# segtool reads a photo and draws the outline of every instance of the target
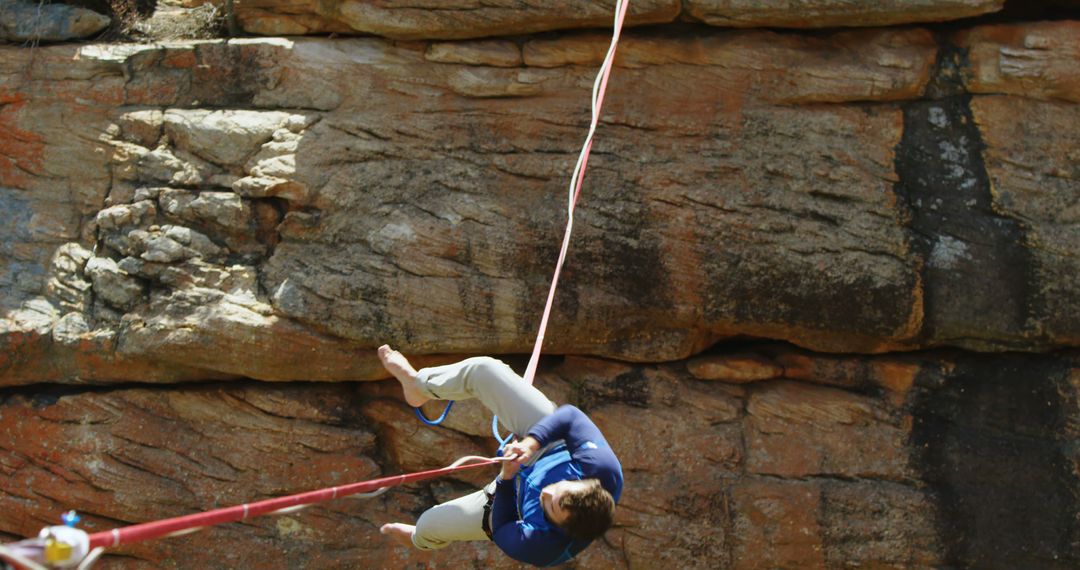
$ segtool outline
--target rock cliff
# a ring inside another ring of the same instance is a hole
[[[632,3],[575,223],[574,238],[550,325],[538,387],[591,413],[622,457],[628,483],[615,528],[570,566],[584,568],[1074,568],[1080,564],[1080,427],[1080,259],[1080,134],[1080,27],[1073,2],[1042,2],[1044,20],[1018,21],[1002,0],[900,0],[864,4],[657,0]],[[461,454],[493,452],[486,413],[476,405],[459,406],[442,429],[419,425],[375,357],[374,347],[389,341],[424,366],[476,354],[495,354],[521,370],[534,338],[564,222],[565,187],[588,122],[588,91],[607,44],[608,2],[300,2],[236,1],[235,17],[252,37],[148,44],[86,43],[0,47],[0,241],[0,535],[31,535],[70,507],[82,511],[87,529],[101,529],[449,463]],[[108,567],[198,568],[518,567],[487,543],[421,553],[391,546],[377,534],[381,522],[404,520],[493,476],[486,472],[401,488],[370,502],[338,501],[303,511],[115,551]]]

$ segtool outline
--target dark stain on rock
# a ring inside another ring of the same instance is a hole
[[[564,272],[567,290],[573,290],[565,298],[567,314],[573,318],[579,311],[586,315],[598,315],[602,308],[606,327],[612,329],[636,326],[642,312],[662,311],[674,307],[670,275],[664,261],[661,239],[650,223],[648,213],[641,202],[641,189],[634,187],[615,172],[597,169],[592,175],[589,196],[583,194],[575,220],[575,231]],[[604,297],[615,299],[603,307],[582,307],[581,302]],[[583,294],[589,288],[601,294]],[[620,310],[622,304],[636,311]]]
[[[615,402],[623,403],[634,407],[645,408],[650,407],[651,393],[648,379],[644,368],[636,367],[630,371],[619,375],[599,385],[586,384],[579,386],[579,392],[574,399],[579,407],[586,412],[598,405]]]
[[[275,197],[250,200],[254,216],[255,232],[255,242],[265,246],[265,254],[257,261],[261,262],[273,256],[277,246],[281,242],[280,225],[291,207],[286,199]]]
[[[663,310],[674,306],[670,277],[658,232],[650,223],[650,214],[642,202],[645,190],[633,185],[617,171],[601,171],[596,173],[595,185],[603,188],[588,210],[588,223],[603,232],[598,248],[594,252],[597,257],[587,261],[597,269],[595,277],[611,287],[622,297],[650,310]]]
[[[516,307],[515,318],[518,332],[527,335],[534,334],[539,327],[551,277],[556,265],[561,239],[563,234],[555,215],[548,210],[548,205],[544,204],[544,211],[536,210],[522,213],[520,218],[512,220],[518,238],[506,247],[505,253],[501,257],[503,266],[507,267],[514,279],[521,281],[529,293],[521,298]],[[553,192],[551,203],[558,202]],[[572,251],[576,245],[573,240],[570,247]],[[560,218],[563,224],[566,218]]]
[[[1076,411],[1074,390],[1067,390],[1066,376],[1069,366],[1058,359],[1018,354],[961,356],[951,374],[924,373],[918,378],[913,406],[913,448],[924,479],[938,499],[938,529],[949,567],[991,570],[1013,570],[1023,568],[1062,570],[1080,567],[1080,531],[1076,523],[1080,514],[1080,482],[1067,455],[1077,442],[1067,435],[1068,410]]]
[[[255,95],[274,89],[279,79],[280,72],[279,64],[270,55],[254,46],[226,42],[201,44],[196,47],[195,52],[197,62],[192,72],[190,91],[180,104],[213,108],[255,108]]]
[[[722,493],[710,493],[706,494],[696,493],[679,494],[671,499],[670,506],[671,511],[693,519],[702,520],[716,527],[721,527],[727,524],[731,513],[728,494]]]
[[[703,261],[711,267],[705,274],[715,276],[704,289],[703,311],[707,320],[723,321],[732,320],[736,323],[766,324],[826,331],[830,334],[875,335],[889,337],[905,326],[908,316],[906,308],[911,305],[910,293],[914,288],[914,283],[896,282],[884,286],[871,277],[859,276],[849,282],[839,283],[835,277],[809,268],[801,272],[792,269],[791,264],[783,261],[781,252],[747,255],[725,250],[723,244],[717,244],[715,257]]]
[[[901,207],[907,208],[912,248],[923,263],[924,308],[925,320],[921,334],[925,339],[978,349],[1015,347],[1033,334],[1027,322],[1036,302],[1033,261],[1025,245],[1025,233],[1018,221],[998,215],[993,208],[991,189],[982,154],[985,147],[970,107],[971,96],[964,91],[960,76],[969,65],[966,52],[946,43],[941,49],[933,80],[927,89],[927,100],[904,104],[904,132],[896,151],[895,167],[900,180],[895,187]]]
[[[614,172],[592,168],[576,209],[573,232],[554,303],[550,324],[551,330],[557,335],[559,327],[581,321],[586,317],[603,319],[605,328],[618,329],[635,325],[640,313],[622,307],[654,311],[674,307],[668,270],[664,263],[661,239],[652,229],[640,197],[640,191]],[[543,305],[557,260],[565,222],[565,214],[560,213],[535,218],[531,233],[522,236],[522,243],[511,253],[517,277],[529,284],[534,299],[522,304],[517,320],[523,331],[535,331],[538,326]],[[565,205],[565,197],[551,200],[550,208],[557,209]],[[588,306],[588,302],[612,298],[602,306]]]
[[[460,279],[456,282],[459,301],[464,309],[466,318],[491,331],[497,327],[495,308],[496,287],[499,285],[498,281],[480,273],[475,273],[470,280]]]
[[[1080,5],[1074,0],[1042,0],[1035,2],[1028,0],[1005,0],[1003,9],[989,15],[983,19],[988,22],[1008,22],[1046,20],[1074,20],[1080,18]]]
[[[414,327],[418,328],[422,325],[402,316],[393,313],[394,306],[391,302],[391,289],[393,285],[392,280],[385,278],[357,284],[355,291],[358,295],[350,299],[363,305],[364,322],[357,325],[358,338],[384,338],[393,343],[404,344],[415,338],[417,333]]]

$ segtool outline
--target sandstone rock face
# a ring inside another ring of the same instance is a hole
[[[356,0],[315,1],[311,0],[242,0],[235,3],[238,21],[246,32],[261,35],[295,35],[339,32],[350,33],[359,32],[400,39],[453,39],[516,35],[543,31],[610,26],[614,1],[583,0],[483,2],[467,0],[436,4],[406,0],[367,2]],[[677,19],[700,22],[721,27],[815,28],[876,26],[956,20],[997,12],[1003,8],[1005,0],[892,0],[872,2],[852,2],[848,0],[802,0],[798,2],[739,0],[637,0],[629,3],[627,21],[630,26],[673,22]]]
[[[1027,229],[1031,262],[1046,284],[1031,294],[1040,302],[1045,303],[1054,316],[1044,321],[1045,331],[1060,338],[1079,338],[1080,332],[1073,316],[1080,291],[1074,279],[1057,280],[1057,276],[1074,275],[1080,267],[1073,248],[1066,246],[1080,234],[1080,214],[1074,201],[1062,198],[1080,191],[1080,177],[1076,171],[1078,152],[1075,125],[1080,124],[1080,114],[1075,106],[1054,102],[1021,100],[1011,97],[980,97],[973,100],[972,109],[976,120],[985,125],[985,138],[994,148],[986,153],[986,168],[997,192],[995,203],[1004,214],[1023,221]],[[1034,129],[1060,130],[1059,143],[1052,145],[1035,141],[1022,136],[1022,131]],[[1016,121],[1003,124],[994,122],[992,117],[1010,114]]]
[[[1002,10],[1005,0],[889,0],[873,2],[851,2],[847,0],[819,0],[792,2],[777,0],[687,0],[684,4],[685,14],[711,25],[729,27],[773,27],[812,28],[842,26],[878,26],[920,22],[937,22],[977,16]]]
[[[793,32],[722,29],[688,21],[746,9],[741,3],[634,2],[632,24],[681,21],[677,26],[633,29],[624,34],[577,215],[573,245],[558,293],[538,385],[556,401],[577,403],[598,422],[624,461],[627,487],[615,527],[575,563],[582,568],[1074,568],[1080,565],[1077,532],[1080,418],[1080,291],[1077,287],[1077,24],[1070,21]],[[588,121],[587,95],[609,39],[603,32],[520,33],[607,25],[608,3],[459,3],[443,11],[404,2],[237,5],[247,24],[268,33],[367,32],[399,38],[273,38],[0,49],[0,360],[0,535],[31,535],[69,507],[81,510],[92,531],[393,473],[431,469],[466,454],[491,454],[490,417],[476,402],[459,404],[443,429],[425,428],[412,417],[395,382],[342,383],[387,378],[372,349],[389,341],[425,366],[475,354],[502,354],[520,369],[533,341],[563,226],[565,186]],[[383,521],[411,521],[428,505],[475,489],[494,474],[475,470],[363,503],[346,501],[120,551],[109,563],[121,568],[258,567],[289,568],[520,567],[483,542],[427,553],[390,546],[376,531]],[[769,26],[857,26],[970,16],[1000,8],[1000,2],[882,2],[837,22],[838,3],[816,3],[800,22],[772,20]]]
[[[12,129],[20,129],[76,94],[88,107],[76,122],[54,132],[33,133],[42,151],[21,146],[11,159],[81,182],[61,189],[17,163],[5,172],[14,206],[27,200],[78,201],[47,213],[61,220],[33,225],[55,241],[89,239],[145,292],[140,302],[124,297],[121,311],[91,292],[82,266],[54,272],[60,312],[93,312],[95,330],[117,331],[116,350],[130,359],[173,362],[212,373],[271,379],[328,379],[378,376],[371,354],[354,351],[391,339],[417,352],[524,352],[530,344],[554,249],[545,247],[559,231],[559,192],[576,150],[578,125],[549,125],[542,117],[571,116],[579,101],[566,95],[588,82],[587,64],[603,42],[575,39],[525,46],[523,70],[430,62],[431,49],[398,48],[376,39],[341,43],[260,41],[150,48],[77,48],[78,64],[70,68],[71,47],[50,54],[72,79],[13,80],[12,93],[55,93],[4,108]],[[631,84],[741,85],[744,93],[660,90],[642,99],[612,97],[609,104],[618,120],[597,152],[590,199],[583,205],[573,264],[564,281],[550,348],[649,360],[681,358],[729,334],[775,335],[810,346],[870,348],[908,340],[917,332],[920,316],[915,259],[907,256],[901,216],[888,189],[893,149],[900,137],[901,113],[886,106],[868,113],[839,104],[798,113],[789,105],[899,99],[916,95],[927,80],[934,51],[926,32],[841,33],[831,40],[786,40],[769,34],[695,40],[690,51],[677,40],[629,39],[623,48],[628,67],[612,90],[629,93]],[[730,303],[765,284],[784,284],[791,303]],[[701,187],[676,163],[695,155],[721,176],[715,186]],[[86,164],[79,173],[65,173],[72,130],[84,130]],[[809,305],[836,306],[853,294],[866,295],[866,306],[830,317]],[[806,157],[798,145],[784,146],[775,132],[800,133],[826,154]],[[796,58],[807,79],[791,85],[780,66],[767,67],[780,56]],[[842,53],[859,72],[841,77],[826,69]],[[301,355],[314,349],[334,363],[313,370]],[[644,290],[615,277],[627,270],[649,278]],[[827,236],[829,252],[801,246],[812,235]],[[400,90],[420,96],[416,104],[394,110]],[[651,110],[681,92],[677,109],[659,115]],[[811,267],[831,267],[808,283],[793,280]],[[52,253],[37,240],[24,239],[39,260]],[[6,382],[25,383],[34,378],[9,367]],[[236,109],[211,112],[184,108],[196,103]],[[339,81],[350,73],[371,78],[356,85]],[[829,180],[832,188],[822,195],[814,180]],[[849,234],[828,231],[836,222],[848,225]],[[244,350],[209,350],[221,341]],[[14,316],[30,311],[12,297]],[[744,259],[739,274],[727,270],[737,257]],[[788,210],[810,213],[791,224]],[[274,87],[242,95],[265,80]],[[709,250],[727,250],[727,258],[706,257]],[[242,61],[245,70],[217,66]],[[491,156],[493,169],[476,167]],[[457,135],[458,123],[474,134]]]
[[[1068,568],[1080,559],[1076,551],[1054,550],[1055,541],[1068,541],[1076,527],[1057,523],[1072,507],[1053,503],[1068,487],[1064,462],[1078,434],[1051,443],[1056,418],[1073,423],[1080,421],[1080,408],[1052,404],[1045,412],[1029,408],[1059,390],[1075,403],[1076,357],[1007,356],[978,360],[940,355],[823,358],[778,345],[758,344],[741,349],[760,360],[804,364],[781,378],[742,384],[696,379],[685,365],[635,365],[588,358],[569,358],[540,374],[536,385],[561,403],[569,401],[587,409],[622,456],[627,485],[614,530],[584,554],[580,567],[811,568],[863,565],[891,568],[933,568],[958,560],[1025,561],[1023,546],[956,529],[965,516],[987,516],[1001,509],[1019,509],[999,533],[1017,532],[1032,545],[1063,557],[1046,568]],[[0,526],[10,533],[29,535],[63,509],[80,506],[91,530],[446,464],[460,455],[493,453],[487,416],[475,402],[461,402],[448,429],[421,426],[400,400],[400,390],[393,383],[260,386],[231,383],[189,388],[64,391],[9,396],[0,406],[0,444],[4,481]],[[395,489],[387,498],[366,501],[340,500],[299,512],[117,551],[116,567],[182,567],[222,564],[249,567],[273,557],[276,567],[394,567],[407,561],[437,567],[519,568],[484,542],[418,554],[388,546],[375,530],[383,521],[409,519],[427,504],[463,493],[493,476],[493,472],[463,472],[460,477]],[[882,372],[902,368],[918,379],[899,388]],[[1043,514],[1035,529],[1018,531],[1028,510]],[[1003,429],[998,414],[1027,413],[1023,422]],[[1015,487],[1005,478],[1021,474],[1032,487]],[[1026,370],[1023,384],[1007,376],[1018,367]],[[977,403],[962,396],[963,389],[977,391]],[[814,370],[808,382],[790,380]],[[975,457],[1005,447],[1012,452]],[[1036,487],[1039,495],[1016,500]]]
[[[984,94],[1009,94],[1042,99],[1060,99],[1073,102],[1080,102],[1080,74],[1073,64],[1080,53],[1080,41],[1077,37],[1078,22],[1062,22],[1001,26],[987,26],[958,34],[957,44],[968,50],[972,68],[967,84],[972,92]]]
[[[557,204],[578,143],[579,124],[551,124],[550,117],[573,117],[605,41],[588,36],[526,42],[519,54],[506,42],[396,46],[379,40],[194,43],[157,47],[57,47],[39,59],[40,79],[21,76],[15,51],[4,125],[24,143],[6,153],[4,206],[27,221],[12,228],[8,339],[74,362],[86,357],[49,342],[42,329],[71,311],[89,316],[89,328],[127,362],[170,363],[196,376],[246,376],[269,380],[371,378],[382,375],[368,348],[388,340],[420,353],[523,352],[530,348],[562,221]],[[1021,225],[998,199],[1015,191],[1006,183],[990,187],[977,141],[997,141],[974,126],[982,107],[954,99],[907,103],[950,72],[933,66],[938,50],[927,31],[841,32],[822,39],[740,32],[681,39],[631,35],[625,42],[576,229],[576,241],[558,299],[547,349],[646,361],[686,358],[722,338],[741,335],[777,338],[822,351],[867,351],[949,345],[994,349],[1075,344],[1077,330],[1067,314],[1077,303],[1060,256],[1032,265],[1035,225]],[[51,259],[61,243],[77,243],[116,263],[117,284],[70,257]],[[34,371],[8,365],[3,382],[66,381],[72,366]],[[61,129],[39,122],[77,99],[84,110]],[[1067,131],[1041,133],[1029,143],[1069,149]],[[976,295],[967,294],[973,270],[985,276]],[[99,379],[126,377],[120,370],[101,370]],[[1027,144],[1023,135],[997,144]],[[505,68],[519,56],[526,67]]]
[[[456,39],[532,33],[551,30],[596,27],[602,27],[611,23],[613,3],[594,0],[557,0],[544,2],[518,1],[493,3],[474,0],[456,1],[441,5],[409,0],[370,2],[359,0],[329,1],[294,0],[284,3],[275,0],[247,0],[237,3],[236,17],[246,32],[262,35],[288,35],[333,32],[360,32],[398,39]],[[672,0],[641,0],[629,4],[627,18],[629,25],[665,23],[673,21],[680,12],[679,2]]]
[[[973,69],[968,83],[972,91],[983,94],[972,101],[972,114],[982,129],[988,148],[985,156],[987,172],[995,190],[995,207],[1008,216],[1022,221],[1027,229],[1031,262],[1039,273],[1046,276],[1075,275],[1078,268],[1074,249],[1065,245],[1076,238],[1079,219],[1074,201],[1062,197],[1075,195],[1080,183],[1075,168],[1077,156],[1074,126],[1080,118],[1074,103],[1080,102],[1080,78],[1074,64],[1080,52],[1079,27],[1074,21],[1051,24],[985,28],[961,35],[959,43],[970,51]],[[1076,338],[1079,332],[1072,316],[1080,291],[1073,280],[1067,279],[1053,285],[1048,282],[1033,293],[1033,297],[1048,305],[1056,316],[1045,321],[1045,328],[1056,336]],[[1035,140],[1024,134],[1033,131],[1053,131],[1059,133],[1054,142]],[[996,120],[1003,115],[1012,116],[1010,121]]]

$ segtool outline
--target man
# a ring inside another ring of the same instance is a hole
[[[458,400],[478,397],[519,440],[505,446],[504,455],[516,459],[503,463],[499,477],[482,490],[426,510],[414,525],[394,523],[384,525],[380,531],[402,544],[425,550],[442,548],[455,541],[490,539],[513,559],[541,567],[563,563],[579,553],[611,526],[614,507],[623,485],[621,465],[598,428],[583,412],[572,406],[557,407],[536,388],[527,383],[502,362],[488,357],[471,358],[458,363],[415,371],[404,356],[385,345],[377,350],[384,367],[401,383],[407,403],[418,407],[432,399]]]

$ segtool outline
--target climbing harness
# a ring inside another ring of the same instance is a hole
[[[148,522],[92,534],[73,527],[79,518],[72,513],[65,514],[65,525],[46,527],[38,537],[7,545],[0,545],[0,561],[5,561],[27,570],[49,570],[53,568],[68,568],[89,569],[105,549],[159,538],[183,535],[209,527],[231,522],[236,522],[263,515],[279,515],[295,512],[317,503],[344,497],[363,499],[379,496],[395,486],[439,477],[458,471],[496,464],[512,458],[496,457],[464,456],[445,468],[399,475],[339,486],[167,519]]]
[[[559,278],[568,250],[573,224],[573,215],[581,189],[595,132],[597,127],[609,77],[628,6],[629,0],[617,0],[615,10],[612,39],[605,57],[593,85],[591,101],[591,121],[587,136],[581,150],[570,181],[568,193],[567,222],[558,259],[549,290],[541,321],[530,359],[523,377],[529,384],[533,384]],[[423,415],[419,408],[415,409],[417,416],[427,425],[439,425],[446,417],[453,403],[451,401],[437,420],[430,420]],[[512,439],[513,433],[504,438],[499,435],[497,416],[493,418],[492,429],[494,437],[499,443],[499,450]]]

